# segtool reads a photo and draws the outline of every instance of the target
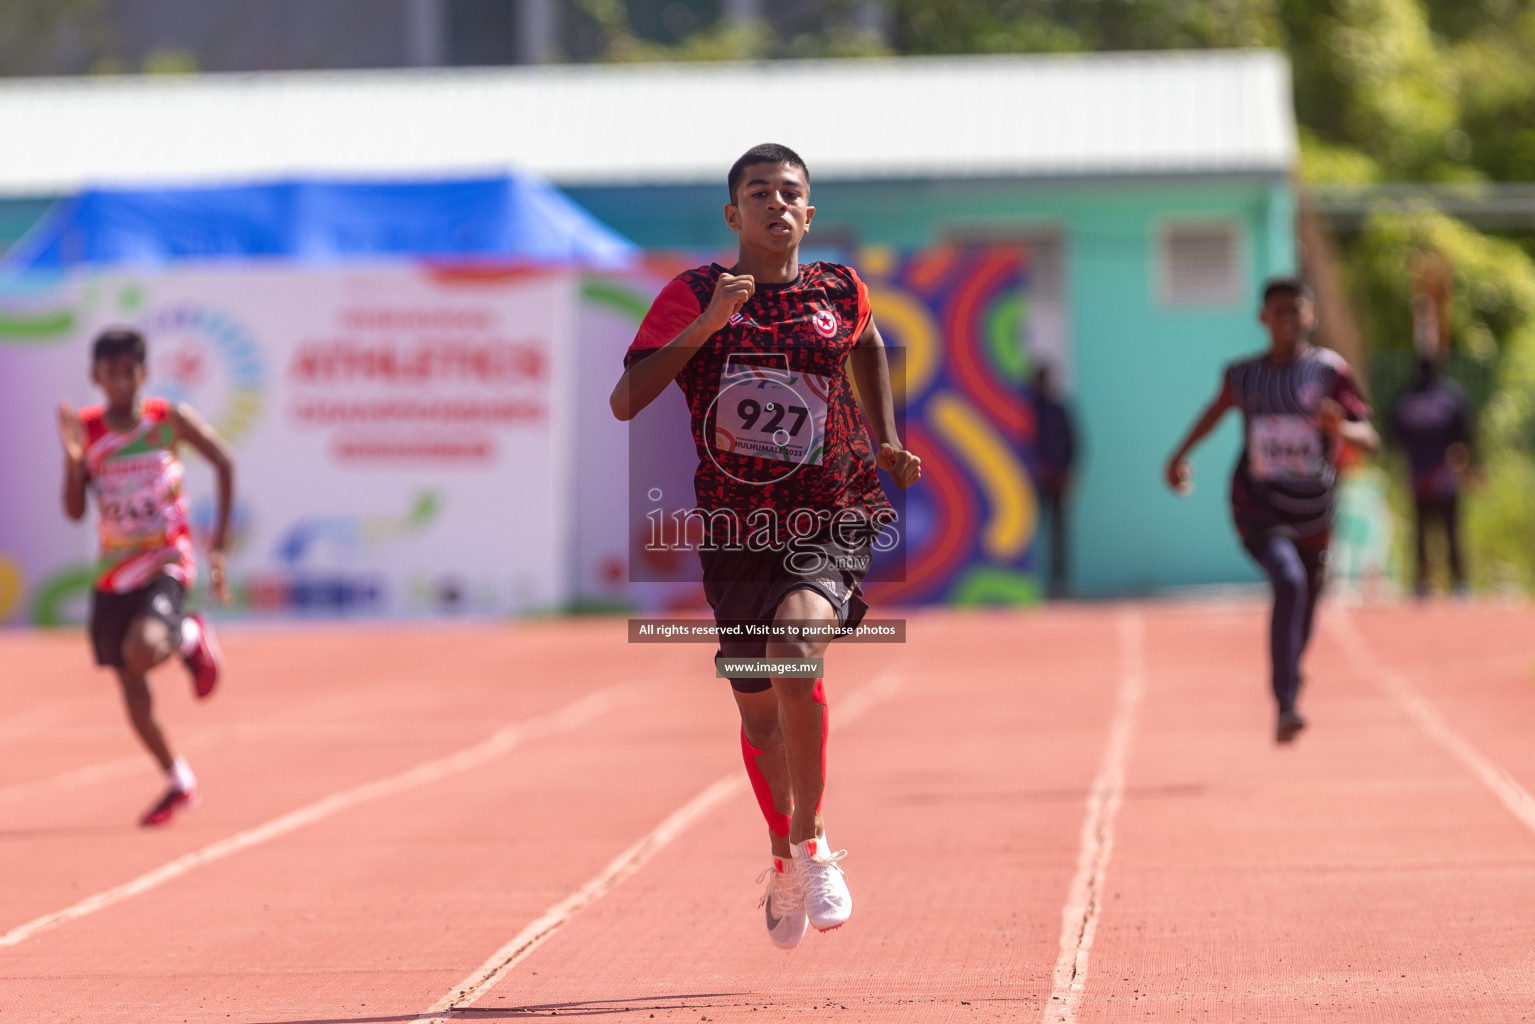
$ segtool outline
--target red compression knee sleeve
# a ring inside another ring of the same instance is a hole
[[[762,813],[771,831],[777,836],[788,836],[790,828],[789,815],[776,811],[772,790],[757,762],[757,758],[762,755],[763,751],[756,749],[747,738],[743,726],[740,735],[743,757],[750,782]]]
[[[829,709],[824,690],[823,679],[817,679],[812,694],[813,699],[822,705],[822,721],[820,757],[820,767],[822,783],[822,797],[817,801],[816,812],[820,812],[824,794],[826,775],[826,758],[827,742],[829,734]]]

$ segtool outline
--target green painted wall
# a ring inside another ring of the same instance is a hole
[[[1075,402],[1085,453],[1072,513],[1072,585],[1077,594],[1102,597],[1138,594],[1182,586],[1255,581],[1261,578],[1234,538],[1226,503],[1229,474],[1241,442],[1237,419],[1232,415],[1195,455],[1196,489],[1191,497],[1178,499],[1161,482],[1162,463],[1204,403],[1214,396],[1222,363],[1266,345],[1256,317],[1257,292],[1265,276],[1294,270],[1293,193],[1283,181],[1258,177],[1043,183],[926,181],[816,184],[817,235],[832,242],[914,247],[937,242],[956,229],[1052,226],[1064,236],[1067,301],[1074,349]],[[1234,218],[1243,226],[1245,299],[1221,308],[1174,309],[1157,297],[1156,234],[1164,220]],[[724,183],[716,187],[567,188],[568,192],[607,224],[646,247],[728,247],[732,242],[721,215]]]

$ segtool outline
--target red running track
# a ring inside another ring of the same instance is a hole
[[[1442,605],[1329,609],[1307,666],[1310,727],[1290,749],[1273,745],[1263,657],[1264,607],[1243,605],[1135,605],[913,615],[906,646],[845,645],[831,654],[832,744],[827,817],[856,897],[853,921],[786,954],[767,943],[754,878],[765,863],[765,832],[740,770],[733,706],[702,645],[628,646],[613,619],[444,629],[226,631],[227,686],[198,706],[176,668],[155,677],[162,719],[203,780],[204,805],[161,831],[130,825],[160,781],[124,725],[110,679],[92,668],[77,634],[0,634],[0,1022],[396,1022],[586,1016],[619,1021],[990,1021],[1535,1021],[1535,614],[1526,606]],[[542,919],[543,942],[519,953],[506,945]],[[443,1010],[470,981],[483,982],[472,1005]],[[498,949],[510,967],[481,972]]]

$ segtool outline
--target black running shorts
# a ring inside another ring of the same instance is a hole
[[[823,596],[836,610],[839,626],[856,627],[862,620],[868,608],[862,597],[861,582],[868,572],[871,550],[867,541],[849,548],[828,537],[797,541],[793,551],[700,551],[704,590],[718,624],[771,623],[782,600],[795,590],[809,589]],[[715,658],[761,658],[766,655],[766,639],[722,641]],[[765,691],[772,683],[765,677],[731,679],[732,689],[748,693]]]
[[[172,643],[179,645],[186,598],[185,587],[178,581],[162,574],[140,589],[125,593],[115,593],[98,590],[93,593],[90,631],[97,665],[123,668],[122,646],[129,626],[138,617],[158,618],[169,627]]]

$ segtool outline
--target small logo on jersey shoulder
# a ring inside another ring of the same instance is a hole
[[[836,315],[829,310],[822,309],[815,312],[811,318],[811,323],[817,334],[824,338],[829,339],[836,335],[838,328],[838,321]]]
[[[1297,399],[1304,409],[1310,410],[1314,408],[1321,398],[1322,390],[1320,383],[1315,381],[1306,381],[1297,390]]]

